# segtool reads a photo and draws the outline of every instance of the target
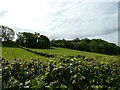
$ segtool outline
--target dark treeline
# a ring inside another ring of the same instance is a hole
[[[23,32],[19,32],[17,35],[18,37],[16,41],[16,43],[17,43],[22,46],[29,48],[50,48],[50,41],[48,37],[44,35],[40,35],[40,33],[36,33],[35,31],[35,33]]]
[[[120,54],[120,47],[119,47],[115,44],[114,43],[110,43],[101,39],[93,39],[91,40],[87,38],[81,40],[78,38],[77,38],[73,40],[64,40],[66,39],[60,40],[54,40],[56,39],[51,40],[51,45],[55,47],[61,47],[66,48],[79,50],[92,52],[105,54],[112,55],[116,55]]]
[[[19,44],[21,46],[23,46],[29,48],[50,48],[50,41],[48,37],[44,35],[39,34],[41,33],[34,32],[36,33],[24,32],[19,32],[18,34],[17,32],[17,36],[16,43]],[[10,46],[9,43],[10,45],[15,37],[15,31],[12,29],[6,26],[0,25],[0,37],[2,40],[3,45],[6,46]]]

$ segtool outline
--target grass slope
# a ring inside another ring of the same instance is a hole
[[[11,42],[7,43],[3,43],[2,46],[2,52],[1,52],[3,57],[7,60],[12,60],[14,58],[25,60],[27,60],[31,58],[34,58],[42,60],[47,60],[47,58],[42,56],[38,55],[35,54],[30,52],[18,47],[14,42]],[[0,48],[1,48],[1,47],[0,46]]]
[[[93,58],[91,57],[107,57],[111,58],[116,56],[113,56],[102,54],[95,53],[83,51],[81,51],[70,49],[62,48],[54,47],[50,49],[30,49],[34,51],[41,52],[51,54],[55,54],[59,56],[63,55],[68,56],[74,56],[81,55],[85,56]]]
[[[2,47],[2,55],[5,59],[10,60],[12,60],[14,58],[19,58],[25,60],[32,58],[41,59],[45,60],[48,59],[39,55],[37,55],[28,51],[24,50],[20,48],[6,47]]]
[[[40,59],[44,60],[48,60],[48,58],[46,57],[42,57],[44,56],[37,55],[31,52],[30,52],[18,47],[17,46],[15,43],[11,42],[12,43],[8,42],[10,43],[3,43],[2,51],[2,55],[5,59],[10,60],[14,58],[19,58],[25,60],[32,58]],[[75,56],[80,55],[90,57],[92,58],[97,57],[105,57],[113,59],[111,58],[117,58],[117,56],[113,56],[102,54],[95,53],[83,51],[81,51],[70,49],[55,47],[50,48],[52,49],[31,49],[29,50],[45,53],[58,55],[56,56]]]

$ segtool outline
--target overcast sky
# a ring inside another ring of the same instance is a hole
[[[14,29],[15,32],[27,31],[32,32],[38,32],[49,37],[51,39],[63,39],[63,38],[68,39],[81,38],[79,39],[86,38],[91,38],[89,39],[96,38],[100,38],[110,42],[116,43],[117,45],[118,41],[118,1],[120,0],[98,0],[100,1],[94,0],[0,0],[0,25],[4,25]]]

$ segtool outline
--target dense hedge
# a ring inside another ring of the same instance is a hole
[[[91,90],[95,89],[110,90],[120,90],[120,66],[117,61],[118,60],[110,60],[99,58],[89,59],[91,58],[84,58],[66,57],[62,57],[60,58],[53,58],[53,60],[50,60],[45,62],[39,61],[41,60],[32,59],[28,61],[24,61],[15,59],[11,61],[8,61],[3,59],[2,61],[3,71],[2,75],[3,81],[3,90],[22,90],[26,88],[30,89],[41,90],[58,90],[62,89],[69,90]]]

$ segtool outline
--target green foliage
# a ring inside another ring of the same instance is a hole
[[[2,43],[2,47],[18,47],[18,46],[15,42],[11,41],[3,41]]]
[[[51,45],[56,47],[60,47],[72,49],[80,50],[84,51],[88,51],[92,52],[105,54],[112,55],[116,55],[120,54],[120,47],[114,44],[115,43],[110,43],[101,39],[93,39],[91,40],[86,38],[81,40],[78,39],[80,38],[76,38],[76,39],[69,41],[68,39],[68,41],[64,39],[62,40],[53,40],[51,41]]]
[[[16,89],[14,90],[29,88],[27,89],[44,90],[55,90],[59,89],[74,90],[86,90],[99,89],[106,90],[110,89],[115,90],[119,90],[120,88],[120,65],[117,60],[102,59],[98,58],[92,59],[85,57],[87,58],[77,57],[79,58],[74,57],[70,58],[71,57],[60,57],[58,58],[54,58],[45,63],[41,62],[40,60],[32,59],[28,61],[17,60],[15,59],[11,61],[2,60],[3,72],[3,90],[6,89]]]
[[[35,34],[27,32],[19,32],[17,35],[18,37],[16,41],[19,45],[30,48],[49,48],[50,46],[50,42],[48,38],[49,37],[47,37],[43,35],[38,34],[40,33],[35,33]]]

